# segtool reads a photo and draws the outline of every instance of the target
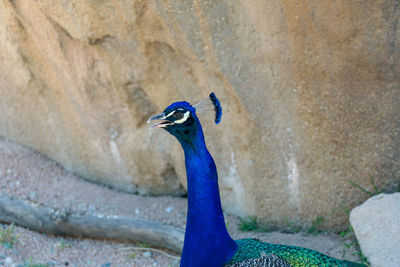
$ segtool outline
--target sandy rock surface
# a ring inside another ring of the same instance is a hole
[[[147,197],[120,192],[100,185],[89,182],[65,170],[55,163],[40,154],[1,138],[0,143],[0,192],[12,196],[35,201],[58,207],[67,207],[73,210],[80,210],[111,215],[123,215],[148,219],[179,227],[184,229],[186,217],[186,199],[174,197]],[[107,240],[95,240],[84,238],[72,238],[55,236],[37,233],[20,227],[15,227],[15,231],[18,236],[18,243],[11,248],[0,244],[0,266],[23,266],[28,263],[43,264],[50,266],[160,266],[177,266],[178,262],[176,258],[169,257],[159,252],[142,250],[138,251],[131,250],[130,247],[140,245]],[[332,256],[352,260],[358,260],[358,255],[355,247],[348,248],[343,245],[344,242],[350,243],[351,241],[330,233],[325,233],[317,235],[285,234],[276,232],[268,233],[251,232],[243,233],[238,230],[239,218],[230,214],[225,214],[229,230],[234,238],[255,237],[268,242],[281,243],[302,246],[318,250]]]

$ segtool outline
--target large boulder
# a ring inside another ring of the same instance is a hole
[[[396,267],[400,266],[400,193],[395,193],[393,194],[380,194],[370,198],[366,202],[352,210],[350,216],[350,221],[360,245],[362,252],[368,259],[372,266],[381,267]]]
[[[184,193],[185,175],[183,154],[176,140],[161,130],[149,132],[145,122],[150,115],[161,111],[174,100],[198,101],[207,96],[212,88],[220,98],[224,112],[221,125],[216,126],[206,117],[202,117],[208,145],[218,165],[223,207],[240,215],[256,215],[270,226],[307,225],[321,215],[326,219],[324,226],[336,229],[343,228],[347,219],[343,203],[350,209],[366,198],[350,181],[371,189],[369,175],[373,176],[377,186],[390,189],[400,182],[395,174],[399,172],[400,53],[399,8],[398,1],[257,1],[164,1],[24,0],[3,1],[0,10],[0,135],[31,147],[86,178],[131,192],[180,195]]]

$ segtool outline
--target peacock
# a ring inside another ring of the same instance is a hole
[[[210,267],[229,266],[233,267],[246,266],[364,266],[364,265],[330,257],[319,252],[304,248],[286,245],[265,243],[255,239],[249,239],[233,240],[226,229],[219,193],[217,169],[215,163],[206,146],[201,124],[196,113],[205,110],[212,110],[215,114],[215,123],[219,124],[222,114],[222,110],[219,100],[212,92],[206,99],[193,106],[185,101],[172,103],[162,113],[152,117],[148,120],[148,124],[155,120],[160,120],[149,128],[162,128],[177,138],[184,151],[186,172],[187,176],[188,206],[187,220],[183,248],[180,265],[182,267]]]

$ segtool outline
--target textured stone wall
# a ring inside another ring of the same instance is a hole
[[[206,97],[212,89],[221,100],[224,112],[221,125],[215,126],[207,116],[201,116],[208,146],[217,163],[224,208],[242,216],[256,215],[268,226],[308,225],[318,216],[325,216],[325,227],[340,229],[346,224],[345,204],[349,209],[362,202],[367,196],[350,184],[349,180],[372,190],[370,174],[381,189],[393,190],[399,182],[400,140],[400,2],[395,0],[345,1],[288,1],[284,0],[208,1],[152,0],[148,1],[42,0],[0,0],[0,134],[43,153],[67,168],[89,179],[132,192],[182,195],[186,184],[183,154],[176,140],[161,130],[149,131],[145,123],[149,116],[162,110],[172,101],[185,100],[194,103]]]

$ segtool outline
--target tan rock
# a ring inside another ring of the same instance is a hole
[[[390,189],[398,184],[399,163],[400,55],[399,6],[396,1],[259,1],[110,1],[1,0],[0,14],[0,134],[43,153],[69,169],[91,180],[107,184],[127,191],[154,194],[182,194],[185,183],[184,159],[178,143],[164,131],[148,131],[145,121],[151,114],[162,111],[169,103],[178,100],[198,101],[206,97],[212,88],[220,98],[224,109],[222,123],[216,127],[207,117],[202,117],[208,145],[217,162],[224,208],[240,215],[258,215],[266,225],[285,227],[287,223],[301,226],[310,224],[317,216],[325,216],[325,227],[341,229],[347,220],[343,202],[349,209],[362,202],[366,196],[347,181],[352,181],[371,189],[369,175],[373,176],[378,186]]]
[[[385,194],[383,193],[372,197],[359,206],[355,207],[350,214],[350,221],[353,228],[363,254],[371,264],[371,266],[382,267],[391,266],[395,267],[400,265],[400,192],[390,194]]]

